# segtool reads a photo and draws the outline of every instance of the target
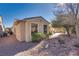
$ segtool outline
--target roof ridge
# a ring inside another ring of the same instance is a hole
[[[24,18],[22,20],[28,19],[39,18],[41,17],[42,19],[42,16],[36,16],[32,17]]]
[[[48,23],[50,23],[48,21],[41,16],[35,16],[35,17],[23,18],[25,19],[17,20],[18,21],[24,21],[37,18],[41,18]]]

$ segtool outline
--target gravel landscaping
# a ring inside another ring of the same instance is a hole
[[[61,36],[53,38],[54,39],[44,40],[42,41],[37,45],[31,49],[24,51],[21,52],[16,54],[15,56],[78,56],[79,54],[79,48],[74,46],[77,42],[78,43],[77,39],[74,37],[73,36],[69,37],[65,35],[61,35]]]

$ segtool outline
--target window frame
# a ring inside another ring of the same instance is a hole
[[[46,35],[47,33],[47,25],[43,25],[43,31]]]
[[[37,33],[38,31],[38,24],[36,23],[31,23],[31,34]],[[36,28],[34,33],[33,31],[32,33],[32,28],[33,24],[37,26],[33,26]]]

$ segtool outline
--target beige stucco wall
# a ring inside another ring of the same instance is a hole
[[[18,24],[14,26],[14,31],[15,33],[14,34],[16,35],[16,39],[20,41],[21,41],[21,35],[20,28],[20,24]]]
[[[23,22],[21,22],[13,26],[13,31],[16,36],[16,39],[20,41],[25,41],[25,23]]]
[[[30,42],[31,40],[31,25],[29,21],[27,22],[25,22],[25,40],[26,42]]]
[[[20,30],[21,34],[20,32],[21,36],[19,37],[21,37],[21,41],[25,41],[25,22],[21,22],[20,25]]]

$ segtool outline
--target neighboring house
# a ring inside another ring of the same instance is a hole
[[[37,17],[25,18],[21,20],[17,20],[14,22],[13,29],[15,35],[17,39],[17,40],[21,41],[25,41],[28,42],[32,41],[32,36],[30,36],[34,33],[39,32],[48,33],[48,30],[49,22],[44,19],[43,17],[39,16]]]
[[[2,16],[0,16],[0,32],[3,32],[4,30],[4,28],[2,20]]]

